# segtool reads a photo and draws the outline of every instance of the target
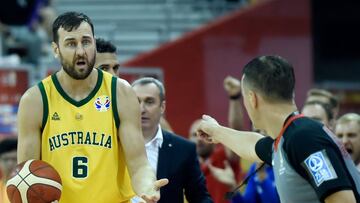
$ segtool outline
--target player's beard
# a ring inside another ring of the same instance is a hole
[[[62,52],[59,52],[60,62],[65,72],[72,78],[76,80],[82,80],[88,77],[90,74],[93,68],[95,63],[96,53],[95,53],[93,58],[89,60],[87,56],[85,55],[82,57],[77,56],[75,55],[71,64],[66,61],[63,57],[61,53]],[[76,61],[80,59],[82,59],[87,62],[85,63],[88,65],[86,69],[85,70],[81,72],[76,70],[75,65],[76,67]]]

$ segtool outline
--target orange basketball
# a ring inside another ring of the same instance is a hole
[[[61,179],[58,173],[52,166],[47,163],[43,161],[37,160],[30,160],[20,163],[12,172],[10,178],[7,182],[7,191],[8,197],[11,203],[49,203],[56,200],[60,199],[62,188]]]

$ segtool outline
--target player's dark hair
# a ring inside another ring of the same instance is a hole
[[[96,38],[96,48],[98,53],[116,53],[117,50],[114,44],[113,44],[109,41],[102,38]]]
[[[61,28],[69,32],[73,30],[78,28],[82,22],[87,22],[91,27],[92,33],[94,37],[94,27],[92,22],[90,18],[86,15],[82,13],[74,12],[65,12],[56,18],[53,24],[52,30],[53,34],[53,41],[56,43],[58,43],[59,38],[58,34],[58,30]]]
[[[292,65],[283,58],[279,56],[261,56],[252,60],[244,66],[243,73],[245,77],[244,80],[246,86],[251,89],[259,92],[263,95],[265,99],[279,101],[291,101],[294,97],[295,78],[294,71]]]

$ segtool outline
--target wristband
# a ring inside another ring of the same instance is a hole
[[[237,99],[241,98],[241,92],[238,93],[238,94],[230,96],[229,97],[230,100],[239,100]]]

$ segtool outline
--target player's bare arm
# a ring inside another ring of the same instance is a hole
[[[325,203],[355,203],[356,201],[354,194],[352,190],[343,190],[332,194],[326,198],[325,199]]]
[[[120,122],[119,133],[121,143],[124,149],[127,164],[131,178],[133,187],[138,196],[140,196],[148,202],[155,202],[160,198],[159,188],[167,184],[168,180],[166,179],[162,179],[157,182],[155,173],[149,164],[146,156],[144,140],[142,134],[140,118],[140,107],[137,98],[130,85],[125,81],[118,79],[117,88],[117,102],[119,117],[121,118]]]
[[[239,131],[222,126],[217,123],[217,121],[209,116],[204,115],[202,120],[197,130],[198,135],[207,141],[214,142],[219,142],[230,148],[233,151],[241,157],[250,161],[262,162],[255,152],[255,146],[258,141],[265,136],[258,133],[245,131]]]
[[[18,163],[31,159],[40,159],[41,137],[41,128],[43,113],[43,106],[41,94],[39,89],[36,85],[28,90],[22,97],[20,101],[18,113],[17,117],[18,121],[18,142],[17,159]]]

